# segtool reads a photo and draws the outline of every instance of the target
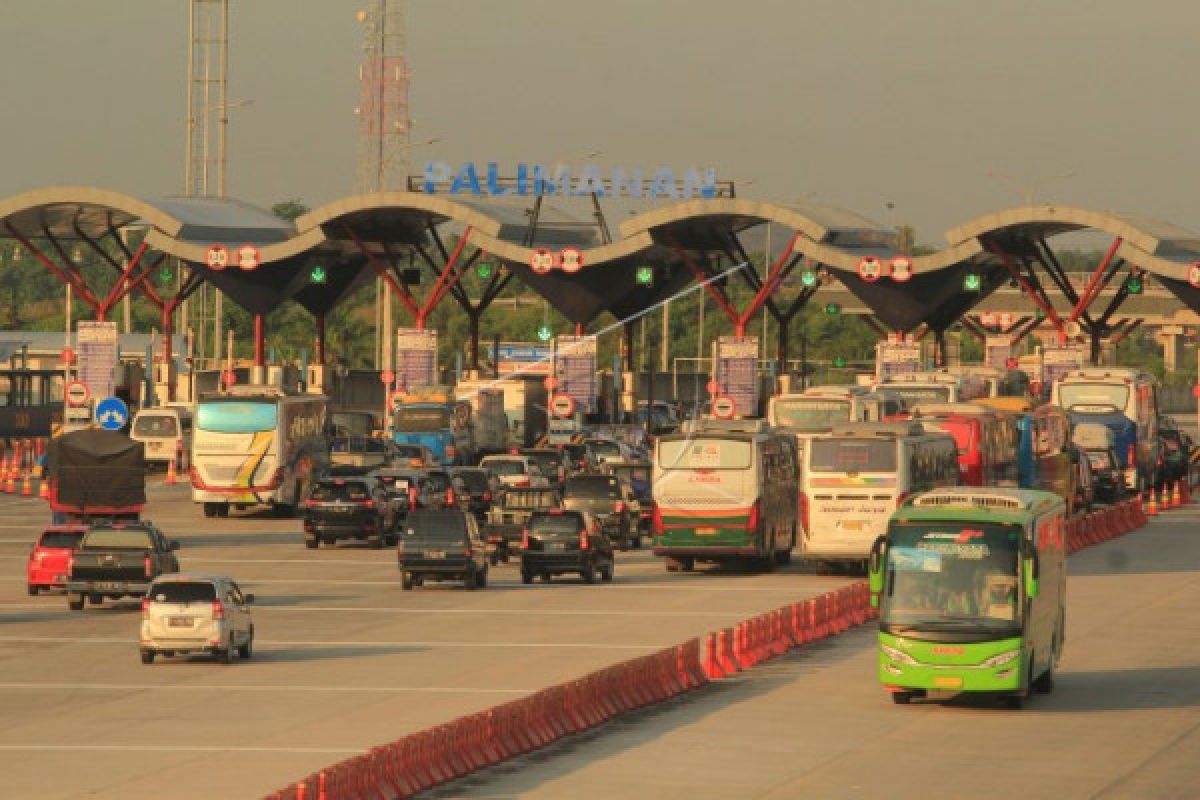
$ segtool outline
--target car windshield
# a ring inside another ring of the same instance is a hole
[[[565,497],[610,499],[619,497],[619,480],[614,476],[586,476],[569,479],[566,483],[564,493]]]
[[[475,470],[463,470],[452,473],[454,479],[461,480],[468,491],[475,492],[480,492],[488,490],[489,486],[487,476],[483,471]]]
[[[810,456],[809,469],[814,472],[848,473],[853,472],[895,472],[897,444],[894,440],[851,439],[841,438],[825,439],[817,438],[810,443]]]
[[[658,450],[658,464],[665,469],[747,469],[751,464],[752,444],[748,441],[732,439],[694,437],[660,440]]]
[[[797,430],[819,430],[831,428],[835,424],[851,421],[851,404],[849,400],[844,400],[821,398],[791,398],[776,400],[775,407],[776,424],[785,428]]]
[[[459,541],[466,535],[467,527],[464,515],[459,512],[433,512],[419,512],[411,513],[404,524],[404,536],[420,539],[447,541]]]
[[[1010,627],[1018,622],[1020,610],[1017,559],[1023,530],[1020,526],[996,523],[937,522],[895,526],[890,530],[881,616],[883,624],[919,628]]]
[[[543,474],[550,475],[556,474],[562,463],[560,458],[557,453],[529,453],[528,455],[535,460]]]
[[[83,545],[88,548],[101,549],[129,549],[140,550],[153,549],[152,535],[147,530],[136,528],[129,529],[107,528],[95,528],[88,532],[83,541]]]
[[[651,479],[651,472],[649,467],[636,466],[634,467],[622,467],[612,468],[612,473],[616,476],[633,484],[638,483],[649,483]]]
[[[450,427],[450,413],[443,407],[402,407],[394,415],[395,429],[402,431],[424,432],[442,430]]]
[[[582,518],[577,514],[566,513],[556,514],[535,513],[531,519],[530,525],[531,533],[538,535],[576,535],[582,528]]]
[[[513,459],[505,459],[503,460],[488,460],[483,462],[483,466],[493,473],[499,476],[509,476],[522,475],[526,474],[527,470],[525,462]]]
[[[213,602],[217,599],[214,584],[207,582],[172,581],[155,584],[147,595],[156,602],[180,604]]]
[[[134,421],[132,432],[134,436],[151,437],[176,437],[178,432],[176,417],[171,414],[139,414]]]
[[[366,483],[357,481],[334,481],[318,484],[312,492],[312,500],[319,502],[358,502],[368,499],[369,491]]]
[[[43,533],[38,546],[45,548],[73,548],[77,546],[82,538],[83,532],[70,532],[48,531]]]
[[[1059,406],[1070,411],[1078,413],[1110,413],[1124,410],[1129,397],[1130,386],[1123,383],[1063,383],[1059,385]]]

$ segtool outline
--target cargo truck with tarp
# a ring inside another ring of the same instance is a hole
[[[143,444],[121,433],[99,429],[85,429],[67,433],[50,440],[47,450],[48,501],[55,516],[82,520],[117,517],[135,519],[139,516],[146,501],[145,490],[146,463]]]

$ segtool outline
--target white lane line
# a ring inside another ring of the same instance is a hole
[[[256,644],[264,646],[313,648],[328,647],[355,647],[376,648],[399,647],[421,648],[520,649],[597,649],[642,650],[660,649],[669,645],[662,644],[565,643],[559,642],[470,642],[448,641],[347,641],[325,640],[260,640],[256,638]],[[0,642],[19,644],[115,644],[126,646],[137,645],[137,638],[113,637],[74,637],[70,636],[44,637],[0,636]]]
[[[65,690],[76,691],[250,691],[336,693],[392,693],[489,694],[531,694],[537,689],[509,688],[391,686],[340,686],[271,684],[257,685],[181,684],[164,685],[144,684],[54,683],[0,682],[0,691],[10,690],[21,691],[37,690],[60,691]]]
[[[148,744],[108,745],[20,744],[16,745],[0,744],[0,752],[155,752],[174,753],[199,752],[214,753],[235,752],[271,754],[312,754],[329,755],[362,754],[368,750],[360,748],[267,747],[217,746],[191,745],[152,745]]]
[[[587,609],[583,610],[562,609],[484,608],[419,608],[371,607],[275,606],[260,604],[253,607],[254,614],[267,613],[387,613],[420,615],[424,614],[469,615],[547,616],[638,617],[664,617],[707,618],[715,616],[728,616],[741,617],[750,612],[742,610],[706,611],[630,610]],[[0,603],[0,609],[43,609],[49,614],[58,614],[62,609],[55,610],[39,603]]]

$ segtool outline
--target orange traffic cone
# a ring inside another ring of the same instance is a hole
[[[49,482],[47,477],[43,476],[40,481],[38,496],[41,499],[49,500]]]
[[[1181,507],[1182,501],[1179,483],[1178,481],[1172,486],[1171,493],[1171,504],[1173,508]]]
[[[4,491],[9,494],[15,494],[17,490],[18,465],[20,457],[20,445],[18,443],[14,445],[14,449],[11,461],[7,471],[5,486]]]
[[[175,485],[177,482],[177,474],[176,463],[178,456],[178,451],[168,462],[168,466],[166,476],[164,481],[165,485]]]
[[[1150,500],[1148,508],[1146,512],[1147,516],[1153,517],[1158,515],[1158,505],[1156,492],[1152,487],[1149,491]]]
[[[23,469],[20,495],[26,497],[33,497],[32,480],[32,470],[27,467],[24,471]]]

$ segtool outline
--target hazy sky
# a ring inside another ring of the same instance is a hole
[[[1200,9],[1190,0],[624,0],[408,0],[414,139],[441,138],[442,143],[413,151],[414,160],[578,162],[584,153],[601,150],[600,165],[710,167],[742,184],[741,195],[786,201],[802,197],[853,209],[883,222],[916,224],[921,241],[940,241],[943,230],[989,210],[1018,203],[1032,190],[1040,200],[1146,213],[1200,231],[1195,142],[1200,113],[1193,96],[1200,69]],[[56,183],[93,184],[151,197],[182,190],[187,0],[4,0],[0,12],[0,90],[3,101],[1,196]],[[261,204],[297,196],[313,206],[352,192],[361,29],[354,15],[366,0],[232,0],[230,98],[254,102],[232,112],[230,194]]]

